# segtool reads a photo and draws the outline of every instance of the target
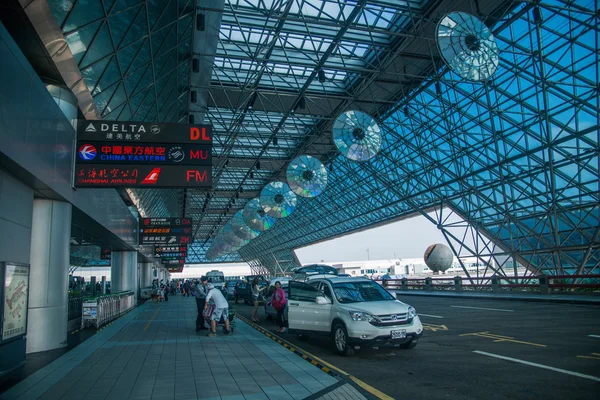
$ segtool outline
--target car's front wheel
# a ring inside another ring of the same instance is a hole
[[[402,349],[412,349],[417,346],[417,345],[419,341],[418,339],[414,339],[409,342],[402,344],[399,347]]]
[[[332,340],[337,353],[343,356],[352,356],[354,353],[354,348],[349,343],[349,339],[347,331],[344,325],[340,323],[336,323],[333,327],[332,332]]]

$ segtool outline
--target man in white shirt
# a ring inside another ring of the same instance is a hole
[[[216,289],[213,285],[209,285],[209,291],[206,297],[204,308],[207,308],[211,299],[214,302],[215,306],[214,310],[211,316],[211,332],[207,335],[210,337],[216,337],[216,326],[218,321],[223,318],[225,322],[225,335],[228,335],[230,332],[230,326],[228,316],[228,303],[226,299],[220,290]]]

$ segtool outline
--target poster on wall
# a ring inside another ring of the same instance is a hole
[[[28,294],[29,270],[29,266],[18,265],[7,263],[5,265],[4,288],[3,311],[2,338],[3,341],[26,334],[27,330]]]

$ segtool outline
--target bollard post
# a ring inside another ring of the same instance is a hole
[[[499,278],[495,275],[491,277],[491,281],[492,291],[494,293],[499,293],[500,291],[499,282]]]
[[[462,286],[462,277],[458,276],[454,277],[454,283],[455,291],[458,292],[462,292],[463,287]]]
[[[432,281],[431,277],[426,277],[425,280],[425,290],[427,291],[431,291],[432,289]]]
[[[539,286],[541,294],[549,294],[549,286],[548,279],[547,275],[543,274],[542,274],[538,276],[539,284]]]
[[[402,278],[401,281],[402,290],[408,290],[407,279],[408,278]]]

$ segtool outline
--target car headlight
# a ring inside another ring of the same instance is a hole
[[[408,309],[408,318],[410,319],[416,317],[417,315],[415,308],[414,308],[411,306],[409,306]]]
[[[370,322],[375,320],[374,316],[370,314],[365,312],[351,311],[349,312],[351,317],[354,321],[361,321]]]

